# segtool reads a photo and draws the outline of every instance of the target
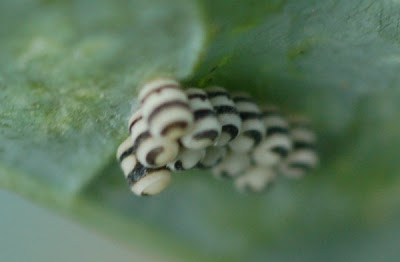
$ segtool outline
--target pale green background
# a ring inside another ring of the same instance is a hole
[[[154,259],[150,259],[136,250],[133,252],[114,243],[104,237],[93,232],[88,231],[81,227],[73,223],[42,208],[38,207],[11,193],[4,191],[0,191],[0,205],[2,209],[0,221],[0,262],[45,262],[49,261],[60,262],[90,262],[94,261],[98,262],[109,261],[117,262],[134,261],[154,261]]]
[[[80,262],[94,261],[98,262],[107,261],[119,262],[130,261],[164,261],[160,258],[149,257],[137,250],[132,246],[128,248],[110,241],[101,235],[88,231],[65,219],[36,206],[13,194],[0,190],[0,204],[2,210],[0,226],[0,262],[45,262],[50,261],[65,262],[69,261]],[[296,252],[289,254],[271,254],[271,261],[292,261],[294,254],[296,261],[359,261],[368,262],[397,261],[400,256],[400,228],[397,222],[397,225],[382,225],[365,233],[357,235],[350,235],[347,240],[333,238],[322,240],[319,246],[315,246],[314,249],[305,247],[303,243],[293,243],[291,249]]]

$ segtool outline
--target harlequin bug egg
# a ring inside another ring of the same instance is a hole
[[[130,187],[132,192],[139,196],[154,195],[159,193],[165,189],[170,182],[171,178],[170,172],[168,169],[164,168],[153,169],[144,167],[137,159],[135,154],[132,149],[134,146],[133,140],[129,137],[120,145],[117,151],[117,157],[120,163],[121,168],[125,176]]]
[[[120,144],[117,150],[116,156],[118,161],[121,162],[126,157],[132,154],[134,154],[134,147],[133,149],[134,142],[131,138],[130,135],[127,139]]]
[[[177,81],[170,79],[157,79],[145,84],[141,89],[139,93],[139,99],[141,103],[143,117],[147,123],[151,134],[156,137],[164,137],[173,140],[178,139],[187,133],[191,128],[193,124],[193,114],[190,109],[187,97]]]
[[[194,122],[193,129],[187,134],[181,138],[181,142],[186,148],[199,149],[205,148],[209,146],[213,145],[218,138],[221,132],[221,126],[218,121],[215,113],[211,104],[210,103],[206,94],[203,90],[196,88],[190,88],[185,91],[189,100],[190,107],[193,113],[194,117]]]
[[[134,143],[133,149],[140,163],[147,167],[152,167],[152,168],[164,166],[170,162],[175,159],[179,152],[179,146],[178,142],[160,137],[155,137],[150,134],[147,124],[144,120],[141,114],[140,110],[132,114],[129,123],[130,123],[129,128],[131,134],[131,138]]]
[[[316,142],[316,137],[315,133],[311,130],[311,124],[309,120],[302,118],[297,117],[290,120],[291,134],[294,143],[305,143],[309,144],[312,148],[315,146]]]
[[[134,152],[134,143],[130,136],[123,142],[122,142],[117,151],[117,159],[119,162],[121,168],[126,177],[137,165],[138,163],[136,156]]]
[[[171,180],[171,172],[166,168],[149,169],[142,166],[138,166],[135,170],[130,173],[127,178],[129,184],[132,192],[139,196],[143,196],[154,195],[158,194],[164,190],[169,184]]]
[[[220,136],[216,143],[217,146],[224,146],[228,144],[232,140],[237,137],[241,129],[242,121],[234,103],[229,94],[224,88],[215,86],[206,89],[207,94],[210,101],[217,115],[217,117],[222,128],[222,131]]]
[[[227,154],[221,163],[220,163],[212,169],[212,171],[215,177],[220,179],[223,178],[228,178],[235,177],[239,176],[243,174],[245,170],[247,170],[250,165],[250,158],[248,154],[242,153],[237,153],[229,151]]]
[[[167,165],[171,170],[175,171],[179,171],[188,170],[193,168],[204,158],[205,154],[205,150],[203,149],[194,149],[182,148],[179,154],[176,159]]]
[[[293,143],[293,149],[285,160],[282,164],[280,168],[281,172],[288,177],[293,178],[299,178],[303,176],[316,167],[318,163],[318,156],[315,147],[316,137],[313,131],[311,130],[308,122],[304,120],[293,120],[291,123],[291,132]]]
[[[245,193],[260,193],[266,190],[274,181],[276,177],[276,172],[272,169],[258,166],[254,166],[247,170],[244,175],[239,177],[235,179],[235,186],[240,192]]]
[[[276,107],[270,107],[264,107],[262,111],[263,118],[266,129],[266,136],[260,144],[255,149],[252,155],[253,159],[258,165],[268,167],[274,166],[278,164],[282,159],[286,158],[290,151],[292,147],[292,143],[289,130],[289,126],[288,122],[282,115]]]
[[[240,93],[232,96],[235,103],[236,107],[240,114],[242,121],[242,130],[240,134],[233,140],[229,144],[230,149],[235,152],[242,153],[250,152],[255,147],[261,142],[265,135],[265,127],[262,118],[261,112],[259,108],[255,102],[251,97],[246,94]]]
[[[209,147],[205,150],[205,157],[201,160],[197,166],[199,168],[206,169],[214,167],[222,161],[226,155],[227,151],[226,147],[213,146]]]

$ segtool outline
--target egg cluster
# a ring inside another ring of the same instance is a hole
[[[167,187],[171,180],[171,173],[195,168],[202,169],[211,169],[215,177],[222,179],[231,178],[240,192],[262,192],[275,180],[277,173],[293,178],[300,178],[317,166],[318,158],[315,148],[316,138],[314,133],[310,128],[310,123],[303,119],[295,119],[288,121],[276,107],[268,106],[260,108],[252,97],[245,93],[229,94],[223,87],[212,87],[205,89],[192,88],[182,89],[178,81],[171,79],[157,79],[144,84],[139,92],[140,107],[129,118],[129,136],[117,149],[117,158],[128,183],[135,194],[141,196],[158,194]]]

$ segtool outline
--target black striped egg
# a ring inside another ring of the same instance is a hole
[[[197,166],[199,168],[204,169],[208,169],[214,167],[220,163],[225,157],[227,153],[227,148],[225,147],[216,146],[212,146],[205,149],[205,157],[201,160]]]
[[[171,171],[164,167],[160,168],[147,168],[142,165],[138,160],[134,152],[134,142],[131,137],[128,137],[119,147],[117,151],[117,158],[120,163],[121,168],[130,187],[131,191],[135,194],[139,196],[146,196],[159,194],[162,191],[168,186],[171,180]]]
[[[241,153],[245,153],[249,152],[255,148],[261,142],[265,135],[265,127],[262,118],[261,111],[256,103],[248,94],[244,93],[237,93],[232,96],[234,102],[242,120],[242,129],[240,134],[233,140],[229,144],[230,149],[235,152]]]
[[[191,112],[187,97],[185,93],[181,88],[179,83],[175,80],[171,79],[166,79],[160,78],[149,82],[142,86],[139,92],[139,99],[141,106],[143,117],[147,123],[151,134],[156,137],[164,137],[173,140],[177,140],[187,133],[192,128],[193,122],[193,113]]]
[[[245,171],[244,175],[237,177],[234,182],[235,186],[239,192],[244,193],[262,193],[274,183],[276,177],[276,173],[275,169],[258,166],[253,166]]]
[[[129,121],[129,129],[131,137],[134,142],[134,151],[139,161],[143,166],[153,168],[165,166],[176,158],[179,152],[179,145],[177,141],[164,138],[160,137],[155,137],[149,132],[147,123],[143,118],[140,109],[134,113],[133,113]]]
[[[175,160],[171,162],[167,165],[172,171],[180,171],[189,170],[193,168],[204,158],[205,154],[205,149],[197,149],[181,148],[180,152]]]
[[[214,86],[206,89],[207,95],[216,113],[222,128],[221,134],[219,138],[216,143],[217,146],[224,146],[237,137],[241,130],[242,121],[239,114],[238,110],[236,108],[235,104],[231,98],[230,94],[225,89],[221,87]]]
[[[302,177],[308,173],[316,167],[319,161],[318,156],[316,150],[316,137],[314,132],[310,129],[310,123],[306,120],[301,118],[299,119],[295,119],[290,122],[291,130],[291,135],[293,142],[293,149],[285,160],[280,167],[280,172],[286,176],[292,178],[298,178]]]
[[[190,107],[193,113],[194,117],[194,124],[192,129],[189,133],[182,137],[180,141],[184,147],[194,149],[202,149],[215,144],[221,132],[221,126],[217,119],[216,114],[206,94],[203,90],[196,88],[190,88],[185,90],[189,101]]]
[[[226,155],[222,161],[212,169],[212,172],[215,177],[219,179],[236,177],[242,175],[249,167],[251,163],[250,156],[246,153],[238,153],[230,151],[228,151]]]
[[[256,164],[261,166],[270,167],[278,165],[281,161],[287,157],[292,147],[292,141],[290,135],[290,129],[288,121],[285,118],[280,112],[278,108],[272,106],[262,107],[262,113],[264,124],[266,128],[266,136],[262,141],[255,149],[252,154],[252,157]]]

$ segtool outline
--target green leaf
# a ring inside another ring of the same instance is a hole
[[[329,259],[339,261],[348,250],[342,248],[342,243],[347,243],[357,251],[354,236],[362,236],[385,223],[398,228],[400,182],[397,150],[400,146],[400,123],[398,119],[400,92],[398,85],[400,81],[400,2],[392,0],[372,1],[297,0],[179,1],[33,1],[17,2],[9,0],[0,3],[0,73],[0,184],[117,239],[174,257],[247,261],[287,259],[301,252],[303,261]],[[137,198],[130,193],[114,158],[115,149],[126,134],[126,120],[139,83],[154,75],[172,75],[185,81],[186,85],[223,85],[230,90],[247,90],[262,103],[274,103],[289,113],[300,113],[311,117],[318,135],[321,157],[320,168],[304,180],[292,182],[281,178],[272,190],[264,196],[241,196],[234,191],[231,184],[213,180],[207,172],[193,172],[176,176],[171,186],[159,197],[148,199]],[[368,252],[379,252],[382,247],[373,247]],[[15,24],[12,29],[5,24]]]
[[[97,175],[114,155],[115,148],[126,133],[125,119],[134,100],[137,83],[148,77],[160,74],[172,74],[180,78],[190,74],[202,46],[205,33],[194,4],[176,0],[168,4],[161,1],[85,1],[27,2],[1,1],[2,25],[13,24],[13,29],[2,27],[1,32],[3,41],[0,56],[2,72],[0,79],[1,97],[1,118],[0,158],[3,165],[16,170],[21,174],[2,174],[2,183],[13,183],[17,191],[24,191],[21,180],[29,179],[45,185],[68,197],[77,193]]]

